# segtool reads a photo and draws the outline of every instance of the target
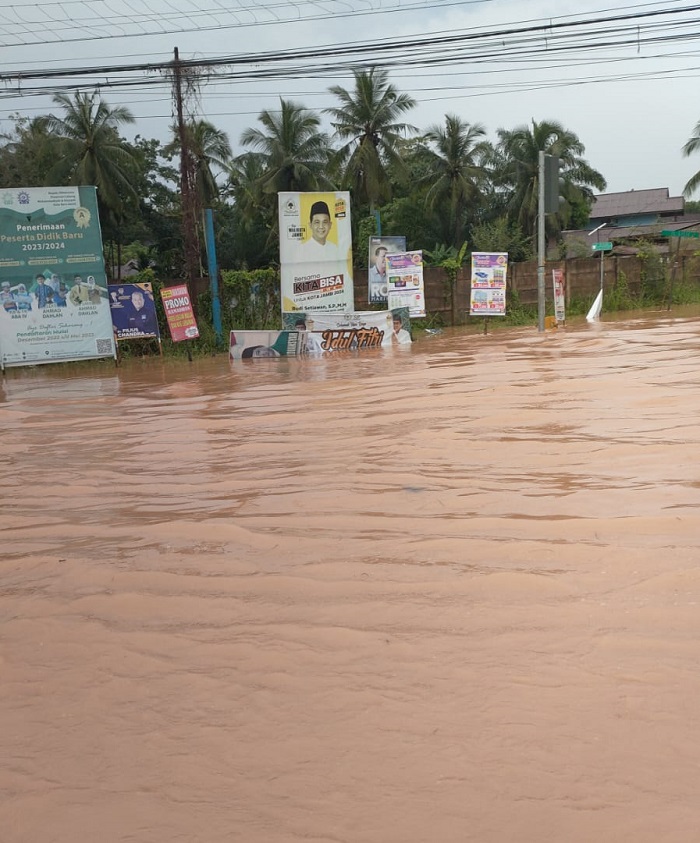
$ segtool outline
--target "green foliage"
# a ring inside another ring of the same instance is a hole
[[[221,272],[220,296],[222,325],[226,336],[230,330],[265,329],[281,329],[280,284],[279,271],[272,269],[248,270],[229,270]],[[207,291],[199,300],[202,311],[211,314],[211,295]]]
[[[613,285],[607,289],[604,289],[604,299],[603,304],[606,309],[611,310],[628,310],[633,309],[639,306],[639,300],[630,291],[626,274],[620,270]]]
[[[473,251],[496,252],[508,252],[510,262],[527,261],[533,257],[532,242],[531,238],[524,234],[521,227],[517,223],[509,222],[506,216],[501,216],[493,220],[480,223],[474,226],[472,230],[472,237]]]
[[[353,261],[355,266],[364,268],[367,264],[369,238],[377,234],[377,229],[376,220],[374,216],[361,217],[357,224],[356,233],[353,237]]]
[[[663,301],[668,282],[665,264],[657,248],[649,241],[642,238],[635,242],[638,257],[642,263],[641,276],[641,298],[643,303],[657,303]]]

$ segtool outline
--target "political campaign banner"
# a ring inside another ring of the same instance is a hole
[[[561,323],[565,322],[565,275],[563,269],[553,269],[552,274],[554,303],[555,317],[556,321]]]
[[[161,288],[161,298],[163,302],[166,317],[172,340],[176,342],[194,339],[200,336],[196,322],[187,285],[183,284],[170,287]]]
[[[471,258],[471,280],[470,315],[485,315],[504,316],[506,312],[506,286],[508,253],[496,253],[474,252]]]
[[[354,309],[354,295],[352,265],[352,242],[350,212],[350,197],[348,192],[279,192],[278,200],[280,248],[282,312],[348,312]]]
[[[388,295],[387,299],[388,305],[391,310],[401,307],[408,307],[412,319],[426,316],[422,250],[386,255]]]
[[[386,270],[386,255],[406,252],[406,236],[381,236],[375,235],[369,237],[368,272],[368,300],[370,304],[386,304],[388,296],[388,286]]]
[[[111,321],[95,186],[73,187],[13,188],[0,191],[0,360],[3,367],[116,356],[116,348]]]
[[[111,313],[114,330],[117,341],[130,339],[151,338],[160,338],[152,286],[150,282],[131,284],[127,283],[108,285]]]

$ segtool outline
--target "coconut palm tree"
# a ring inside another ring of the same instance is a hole
[[[559,123],[554,121],[533,122],[531,126],[519,126],[512,130],[498,129],[499,142],[495,150],[494,165],[496,181],[508,194],[507,206],[510,220],[520,225],[523,231],[536,236],[536,229],[539,189],[539,152],[560,157],[561,193],[569,206],[577,202],[591,202],[593,197],[592,187],[602,191],[607,186],[604,177],[580,157],[586,149],[575,133],[567,130]],[[567,220],[568,210],[566,206],[556,215],[549,215],[547,219],[549,224],[557,228]]]
[[[46,128],[62,140],[60,156],[50,174],[51,184],[67,183],[77,185],[93,185],[97,187],[98,202],[103,211],[115,217],[122,215],[125,198],[135,196],[133,181],[135,158],[132,150],[119,134],[120,126],[135,122],[131,112],[124,106],[111,107],[94,92],[92,94],[77,92],[72,99],[64,94],[56,94],[53,98],[54,103],[63,108],[63,116],[48,115],[45,119]]]
[[[464,241],[465,221],[469,208],[478,204],[481,188],[487,177],[483,162],[491,148],[489,143],[483,139],[486,133],[485,127],[478,123],[471,125],[455,115],[448,114],[445,118],[445,126],[435,125],[427,130],[424,139],[429,145],[426,151],[429,170],[425,180],[429,186],[426,196],[426,205],[432,211],[437,208],[446,209],[445,223],[449,241],[457,250]]]
[[[340,106],[326,109],[338,138],[344,142],[337,154],[338,163],[342,167],[344,184],[354,190],[356,201],[369,203],[371,209],[391,198],[391,184],[387,171],[387,166],[392,165],[395,173],[400,177],[407,171],[396,146],[405,135],[418,130],[409,124],[401,122],[399,118],[415,106],[415,100],[406,94],[401,94],[388,80],[388,71],[381,69],[373,68],[368,71],[355,70],[354,75],[355,86],[353,92],[335,85],[329,89],[340,101]]]
[[[281,191],[312,191],[333,186],[327,176],[330,147],[328,136],[320,130],[320,117],[298,103],[280,98],[280,108],[279,112],[264,110],[257,116],[263,128],[248,128],[241,135],[241,144],[258,153],[265,167],[261,183],[262,191],[267,194],[275,194]]]
[[[700,150],[700,121],[695,127],[691,137],[682,148],[684,158]],[[683,189],[683,193],[686,198],[690,197],[700,185],[700,170],[690,178]]]
[[[207,120],[192,120],[185,124],[186,141],[194,161],[195,181],[200,207],[210,207],[219,194],[219,188],[212,168],[217,168],[226,172],[230,163],[232,152],[230,143],[226,133],[218,129]],[[171,156],[180,152],[180,140],[176,127],[173,127],[174,138],[164,149],[164,154]]]

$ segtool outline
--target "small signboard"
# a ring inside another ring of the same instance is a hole
[[[195,319],[187,286],[185,284],[161,289],[161,295],[172,340],[176,342],[194,339],[200,336]]]
[[[592,251],[607,251],[613,249],[613,243],[609,241],[605,241],[603,242],[596,243],[592,245]]]
[[[700,232],[696,231],[686,230],[661,230],[661,236],[668,237],[700,238]]]

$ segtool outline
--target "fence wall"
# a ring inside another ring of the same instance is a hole
[[[424,267],[424,274],[427,311],[429,315],[441,315],[446,323],[462,324],[468,314],[470,297],[470,268],[464,266],[458,276],[453,307],[446,274],[443,269],[436,267]],[[600,288],[601,270],[601,259],[597,256],[592,258],[575,258],[558,261],[547,261],[545,269],[545,297],[548,304],[553,302],[552,269],[563,269],[566,277],[567,304],[575,299],[593,299]],[[631,292],[638,293],[642,280],[643,262],[635,255],[608,256],[603,259],[604,289],[610,289],[623,275]],[[521,304],[528,306],[537,306],[537,260],[509,264],[507,282],[510,289],[517,291]],[[674,256],[668,258],[667,273],[672,272],[672,264],[676,261],[676,282],[682,280],[700,285],[700,258],[691,254],[682,255]],[[355,303],[356,310],[368,310],[367,270],[356,269],[354,277]]]

